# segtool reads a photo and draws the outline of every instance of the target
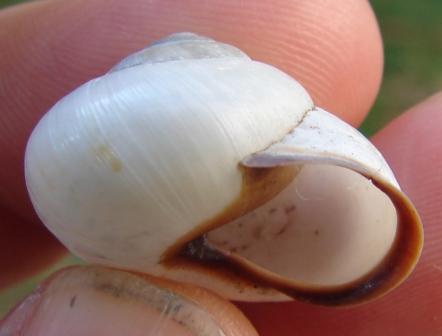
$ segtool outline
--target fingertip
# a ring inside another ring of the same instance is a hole
[[[54,263],[66,254],[66,250],[43,226],[33,225],[27,225],[20,221],[24,220],[5,209],[0,209],[0,216],[1,223],[0,228],[0,275],[0,290],[15,284]]]
[[[220,2],[216,4],[192,0],[181,2],[170,1],[152,2],[137,0],[126,2],[101,0],[93,2],[77,0],[68,2],[43,1],[27,13],[22,10],[20,19],[14,19],[9,28],[19,29],[18,39],[10,37],[14,62],[25,66],[28,74],[34,70],[35,75],[45,79],[41,86],[32,90],[45,92],[52,100],[82,82],[105,71],[121,58],[155,40],[176,31],[194,31],[238,46],[255,59],[275,65],[295,77],[309,90],[317,104],[344,118],[355,125],[361,122],[371,106],[377,93],[382,75],[383,59],[382,43],[376,19],[368,1],[352,0],[337,4],[333,1],[320,1],[279,0],[271,2],[246,3],[240,4],[233,0]],[[30,48],[35,51],[31,60],[28,54]]]
[[[0,335],[43,335],[48,336],[65,334],[74,335],[171,335],[182,336],[201,335],[256,336],[256,332],[251,324],[237,308],[230,303],[205,290],[150,277],[96,266],[77,267],[62,269],[51,276],[38,287],[35,292],[25,299],[0,322]]]
[[[442,92],[439,92],[413,107],[394,120],[372,138],[374,142],[389,162],[398,179],[401,186],[415,204],[424,224],[425,242],[423,252],[416,273],[416,283],[433,283],[436,275],[439,282],[442,278],[442,228],[440,224],[442,220],[442,180],[441,176],[442,168],[442,134],[439,129],[442,122]],[[434,294],[438,293],[442,298],[442,286],[433,287]],[[429,288],[421,287],[424,292]]]
[[[395,172],[402,187],[411,194],[412,198],[417,200],[423,196],[428,196],[428,192],[435,187],[434,180],[437,176],[436,172],[441,171],[442,159],[442,146],[440,146],[442,139],[442,134],[439,129],[442,122],[442,91],[435,94],[413,107],[394,120],[372,138],[373,142],[381,151]],[[420,201],[424,204],[424,200]]]
[[[71,1],[39,1],[9,9],[1,14],[0,30],[14,33],[0,35],[0,44],[3,51],[0,67],[0,87],[5,97],[1,107],[0,138],[1,162],[7,162],[0,173],[0,201],[3,207],[20,216],[19,222],[11,220],[7,225],[34,226],[41,225],[28,199],[23,173],[23,157],[27,139],[33,127],[46,110],[59,99],[80,84],[103,73],[124,56],[167,34],[179,31],[192,31],[234,44],[248,52],[255,59],[275,65],[299,80],[311,93],[316,103],[355,125],[361,121],[369,109],[377,93],[382,71],[382,46],[378,27],[368,1],[350,0],[338,4],[334,1],[321,1],[279,0],[271,2],[241,2],[230,0],[217,3],[191,0],[185,2],[132,0],[123,2],[115,0],[75,0]],[[0,243],[13,248],[4,235]],[[43,239],[41,245],[41,255],[45,247]],[[17,265],[17,273],[24,266]]]

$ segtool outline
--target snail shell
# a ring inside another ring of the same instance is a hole
[[[245,300],[281,300],[289,297],[325,305],[355,304],[380,296],[399,284],[412,270],[420,253],[423,239],[420,220],[413,206],[400,189],[389,167],[378,151],[356,130],[322,109],[315,107],[308,93],[293,78],[273,67],[253,60],[237,48],[189,33],[179,33],[162,40],[124,59],[103,76],[89,81],[61,100],[44,116],[33,131],[26,150],[25,167],[27,186],[34,206],[42,221],[71,251],[89,262],[141,272],[207,287],[230,299]]]

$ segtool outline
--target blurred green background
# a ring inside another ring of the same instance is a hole
[[[362,131],[368,135],[372,134],[406,109],[428,96],[442,89],[442,0],[409,1],[391,0],[373,0],[371,2],[379,22],[384,42],[385,58],[384,78],[379,95],[372,110],[361,127]]]
[[[385,70],[383,83],[379,95],[371,112],[360,128],[367,135],[371,135],[407,108],[437,91],[442,90],[442,0],[409,1],[393,0],[372,0],[371,2],[379,21],[385,45]],[[44,273],[38,275],[0,293],[0,318],[13,305],[33,289],[38,282],[56,269],[70,264],[80,262],[75,257],[69,256],[55,265]],[[15,4],[24,1],[18,0],[0,0],[0,8]]]

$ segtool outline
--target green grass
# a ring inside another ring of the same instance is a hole
[[[12,5],[23,2],[25,2],[25,0],[21,1],[22,0],[0,0],[0,8],[6,7]]]
[[[404,2],[399,0],[373,0],[371,2],[378,18],[384,40],[385,52],[385,69],[383,83],[378,97],[371,112],[361,127],[362,131],[370,135],[372,134],[406,109],[435,92],[442,89],[442,1],[436,0],[419,1],[417,0]]]
[[[379,95],[371,112],[360,129],[367,135],[372,134],[406,109],[431,94],[442,89],[442,0],[430,0],[424,1],[414,0],[405,2],[398,0],[373,0],[371,2],[379,21],[385,45],[385,69],[384,80]],[[14,304],[32,290],[38,282],[55,270],[70,264],[79,262],[70,255],[48,270],[5,291],[0,294],[0,317]],[[23,1],[11,0],[0,0],[0,8]]]

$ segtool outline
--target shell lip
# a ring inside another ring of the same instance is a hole
[[[253,263],[233,252],[211,247],[205,238],[204,233],[164,260],[164,264],[172,267],[177,264],[188,263],[200,266],[204,269],[213,270],[238,277],[260,288],[272,289],[296,300],[327,306],[355,306],[373,300],[386,294],[401,284],[410,274],[414,268],[422,251],[423,241],[423,232],[421,220],[414,206],[405,194],[389,182],[377,177],[358,172],[362,175],[371,180],[374,185],[389,196],[395,207],[398,215],[398,225],[393,244],[390,250],[380,263],[372,270],[353,281],[340,285],[323,286],[311,285],[286,278]],[[189,248],[195,250],[189,254]]]
[[[423,247],[423,232],[420,218],[415,208],[405,194],[385,183],[373,181],[378,188],[387,193],[397,209],[399,226],[393,245],[389,252],[379,264],[373,270],[350,283],[336,286],[311,286],[286,279],[271,272],[259,268],[254,264],[234,255],[226,256],[229,260],[230,265],[235,264],[234,267],[247,269],[254,278],[255,283],[260,281],[267,287],[271,287],[296,300],[328,306],[352,306],[361,304],[383,296],[398,286],[410,275],[417,263]]]
[[[240,168],[245,172],[249,172],[308,164],[334,165],[352,170],[369,180],[380,190],[389,197],[397,213],[397,227],[395,237],[392,244],[387,253],[376,266],[361,276],[344,284],[319,286],[292,280],[284,277],[257,265],[232,251],[222,251],[218,246],[216,251],[212,251],[201,258],[189,256],[184,249],[185,245],[194,240],[202,237],[215,227],[199,227],[199,233],[188,238],[175,253],[167,255],[166,261],[170,261],[174,258],[199,265],[207,269],[216,269],[219,273],[232,274],[262,288],[273,289],[295,299],[322,305],[332,306],[355,305],[370,301],[387,293],[404,281],[412,271],[416,264],[421,253],[423,244],[423,233],[422,224],[418,214],[412,203],[400,189],[389,168],[382,170],[383,160],[381,156],[377,164],[368,164],[351,155],[347,157],[338,152],[301,150],[298,146],[278,144],[265,150],[251,155],[243,159],[240,164]],[[218,222],[217,226],[222,226],[228,222]]]

